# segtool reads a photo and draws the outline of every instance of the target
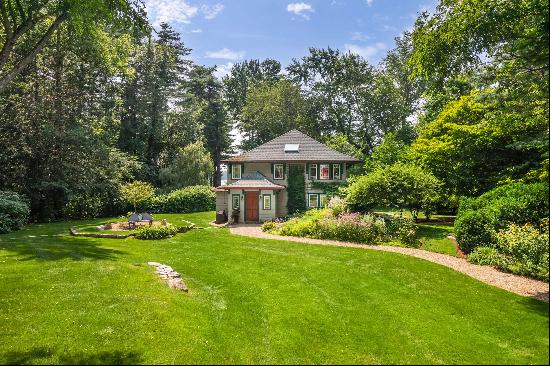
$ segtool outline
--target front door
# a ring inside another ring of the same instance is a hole
[[[248,222],[257,222],[258,220],[258,192],[245,192],[245,221]]]

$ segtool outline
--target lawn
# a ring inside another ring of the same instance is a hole
[[[264,240],[230,235],[227,229],[196,229],[163,241],[118,240],[67,236],[68,226],[75,226],[82,230],[108,220],[91,220],[27,226],[23,231],[0,236],[0,363],[359,363],[548,363],[548,304],[492,287],[445,267],[399,254],[351,248],[305,245],[290,242]],[[157,278],[147,261],[156,261],[168,264],[181,274],[190,290],[188,294],[170,289]],[[183,218],[204,227],[214,216],[213,212],[184,215],[156,215],[175,223]]]
[[[426,219],[423,213],[419,213],[419,218],[417,234],[420,243],[418,248],[430,251],[454,256],[458,255],[456,246],[447,236],[453,233],[454,228],[452,223],[454,219],[454,216],[446,215],[432,215],[432,221],[425,222]],[[399,211],[388,209],[377,209],[376,212],[388,214],[399,215]],[[386,244],[396,246],[402,246],[399,241],[392,241]],[[404,211],[402,216],[410,218],[411,216],[409,211]]]

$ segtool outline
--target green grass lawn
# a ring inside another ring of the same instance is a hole
[[[451,240],[446,237],[453,232],[454,228],[452,222],[454,220],[454,216],[444,215],[432,215],[433,222],[427,222],[421,221],[417,223],[418,227],[417,234],[420,243],[418,248],[430,251],[454,256],[458,255],[455,244]],[[397,215],[399,215],[399,211],[388,209],[377,209],[376,212]],[[388,245],[397,246],[404,246],[398,241],[392,241],[386,244]],[[411,217],[410,212],[404,211],[402,215],[409,218]],[[425,220],[425,216],[420,212],[419,217],[420,220]]]
[[[548,305],[495,288],[447,268],[422,260],[393,253],[339,247],[319,246],[234,236],[225,228],[196,229],[163,241],[118,240],[67,236],[68,226],[92,227],[108,220],[92,220],[28,226],[21,231],[0,236],[0,363],[372,363],[548,363]],[[170,289],[158,279],[147,261],[156,261],[168,264],[181,274],[189,288],[188,294]],[[204,227],[215,216],[213,212],[187,215],[156,215],[172,222],[186,218]]]

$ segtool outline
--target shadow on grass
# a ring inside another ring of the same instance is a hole
[[[525,299],[524,304],[527,308],[543,316],[548,317],[549,315],[549,307],[548,303],[549,293],[548,291],[546,292],[540,292]]]
[[[61,236],[54,238],[19,238],[13,241],[4,242],[0,243],[0,248],[15,253],[11,256],[19,256],[18,260],[26,261],[27,260],[46,260],[50,261],[55,260],[70,259],[78,261],[91,259],[96,260],[115,260],[117,255],[127,254],[123,251],[109,248],[102,246],[99,240],[86,238],[81,237],[77,238],[69,236]]]
[[[419,237],[423,237],[427,239],[444,239],[447,237],[448,233],[452,232],[453,228],[452,226],[447,227],[443,227],[423,225],[419,225],[417,230],[417,234]]]
[[[81,352],[75,353],[64,353],[57,355],[54,350],[44,347],[37,347],[27,351],[18,351],[6,353],[4,357],[6,364],[13,365],[20,365],[42,363],[38,361],[57,356],[59,364],[76,365],[84,364],[89,365],[100,365],[104,364],[117,365],[136,364],[142,361],[141,355],[137,352],[111,351],[105,351],[89,354]]]

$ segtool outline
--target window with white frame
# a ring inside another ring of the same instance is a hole
[[[262,209],[265,210],[271,210],[271,195],[263,195],[263,197],[262,204],[263,202]]]
[[[284,179],[284,165],[282,164],[274,164],[274,179]]]
[[[319,195],[317,194],[308,194],[308,207],[313,208],[318,208],[319,206]]]
[[[319,198],[320,207],[326,207],[328,203],[328,199],[326,194],[321,194],[320,193]]]
[[[310,180],[311,179],[317,179],[317,164],[310,164],[309,171]]]
[[[237,193],[236,195],[232,195],[232,209],[235,210],[240,208],[240,197]]]
[[[340,180],[341,179],[340,164],[333,164],[333,179],[338,180]]]
[[[236,179],[241,179],[241,172],[242,166],[239,164],[235,164],[231,166],[231,178],[235,180]]]
[[[329,180],[330,178],[330,165],[328,164],[320,164],[320,179],[323,180]]]

